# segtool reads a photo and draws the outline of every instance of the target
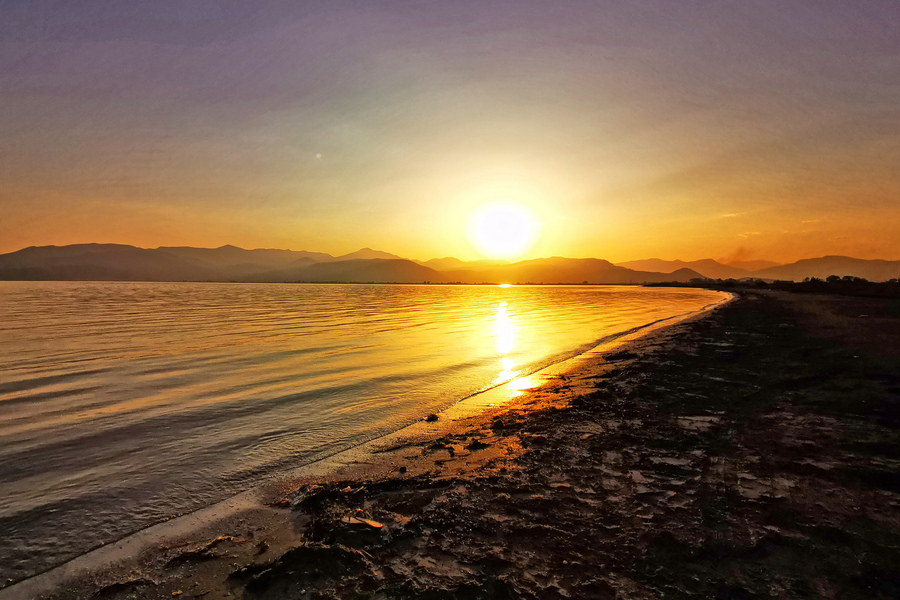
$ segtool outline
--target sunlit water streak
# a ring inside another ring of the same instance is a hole
[[[697,310],[719,299],[712,291],[620,287],[550,287],[211,284],[171,283],[0,282],[0,541],[0,581],[25,577],[162,519],[212,503],[262,480],[400,427],[476,392],[584,351],[604,337],[665,318]]]

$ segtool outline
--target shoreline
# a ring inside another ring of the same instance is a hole
[[[720,292],[726,295],[719,300],[694,311],[666,318],[604,337],[593,347],[578,354],[466,396],[438,413],[437,422],[421,420],[300,467],[209,506],[171,518],[89,551],[48,570],[0,589],[0,600],[52,596],[60,589],[73,584],[80,588],[89,579],[113,580],[138,569],[146,553],[159,554],[166,546],[199,544],[205,531],[215,530],[244,512],[249,512],[272,528],[273,515],[267,508],[287,491],[312,482],[324,482],[350,476],[361,480],[389,476],[392,469],[381,460],[366,460],[382,456],[394,446],[421,447],[439,437],[455,434],[463,427],[477,421],[487,421],[514,406],[524,408],[534,403],[533,399],[519,397],[593,361],[602,360],[602,355],[628,346],[644,338],[651,338],[668,328],[683,322],[699,318],[736,299],[735,294]]]
[[[398,437],[367,458],[348,462],[325,478],[301,476],[265,490],[270,506],[238,509],[234,516],[200,526],[190,536],[156,548],[118,568],[73,580],[45,598],[219,597],[272,598],[611,598],[796,596],[893,598],[900,589],[900,479],[900,412],[900,302],[889,300],[830,298],[748,292],[717,310],[640,337],[581,361],[579,369],[554,375],[505,406],[454,421],[446,416],[422,427],[448,427],[430,438]],[[22,586],[33,579],[0,591],[0,598],[38,597]]]

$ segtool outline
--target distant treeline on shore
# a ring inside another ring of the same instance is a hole
[[[687,283],[671,282],[647,284],[648,286],[695,287],[720,290],[733,291],[744,289],[768,289],[799,293],[825,293],[851,296],[882,297],[900,298],[900,279],[893,279],[881,282],[873,282],[866,279],[852,276],[843,276],[832,275],[824,279],[814,278],[807,278],[800,282],[777,280],[768,282],[760,279],[693,279]]]

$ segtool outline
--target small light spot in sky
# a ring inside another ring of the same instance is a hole
[[[317,159],[321,159],[322,158],[322,154],[320,153],[316,153],[316,155],[315,155]]]

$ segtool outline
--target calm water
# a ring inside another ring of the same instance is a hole
[[[707,291],[618,287],[523,287],[33,282],[0,282],[0,581],[25,577],[155,522],[218,501],[263,479],[403,426],[479,390],[586,350],[604,337],[668,317],[698,310],[721,297]]]

